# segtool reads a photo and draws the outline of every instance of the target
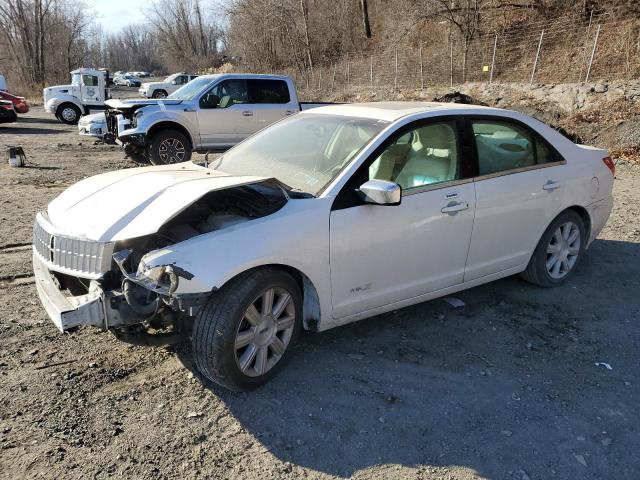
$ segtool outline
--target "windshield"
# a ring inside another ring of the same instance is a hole
[[[389,124],[380,120],[332,115],[308,114],[298,114],[288,119],[281,121],[251,137],[228,152],[212,164],[212,168],[235,175],[251,175],[275,178],[293,189],[315,195],[331,182],[349,162],[368,142]]]
[[[184,85],[168,96],[168,98],[178,99],[183,100],[191,100],[201,92],[205,88],[213,82],[211,78],[200,77],[191,81]]]
[[[77,73],[73,73],[75,74],[72,74],[72,85],[81,85],[81,74]]]
[[[165,78],[163,82],[168,83],[169,83],[179,75],[180,74],[172,74]]]

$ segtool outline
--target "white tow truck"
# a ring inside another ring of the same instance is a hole
[[[93,110],[105,110],[104,102],[110,98],[109,86],[109,72],[104,69],[81,68],[71,72],[71,84],[47,87],[43,91],[44,107],[47,112],[53,114],[62,122],[68,124],[77,124],[82,115],[88,115]]]

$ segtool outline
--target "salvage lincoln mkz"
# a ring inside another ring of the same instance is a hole
[[[423,103],[383,103],[326,106],[287,118],[249,138],[206,167],[188,163],[116,171],[86,179],[68,188],[35,218],[33,256],[37,289],[46,310],[61,331],[85,324],[112,330],[121,337],[154,339],[173,332],[190,333],[196,365],[205,376],[232,389],[248,389],[264,383],[282,367],[301,328],[318,331],[403,307],[518,273],[532,283],[546,287],[562,283],[574,272],[583,253],[605,224],[612,208],[613,163],[605,151],[575,144],[544,124],[515,112],[482,107]]]

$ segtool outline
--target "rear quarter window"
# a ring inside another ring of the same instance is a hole
[[[251,99],[251,103],[274,104],[285,104],[290,102],[289,88],[286,82],[282,80],[249,80],[249,86]]]

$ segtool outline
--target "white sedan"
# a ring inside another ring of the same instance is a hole
[[[233,389],[249,389],[265,383],[283,366],[301,329],[321,331],[516,274],[543,288],[557,285],[570,278],[589,245],[603,228],[612,208],[613,163],[604,150],[577,145],[544,124],[516,112],[484,107],[430,103],[372,103],[321,107],[288,118],[265,129],[233,148],[206,168],[189,163],[115,171],[83,180],[66,190],[35,218],[33,259],[38,291],[45,308],[61,332],[83,324],[109,329],[125,340],[155,344],[179,332],[190,332],[196,365],[207,378]]]

